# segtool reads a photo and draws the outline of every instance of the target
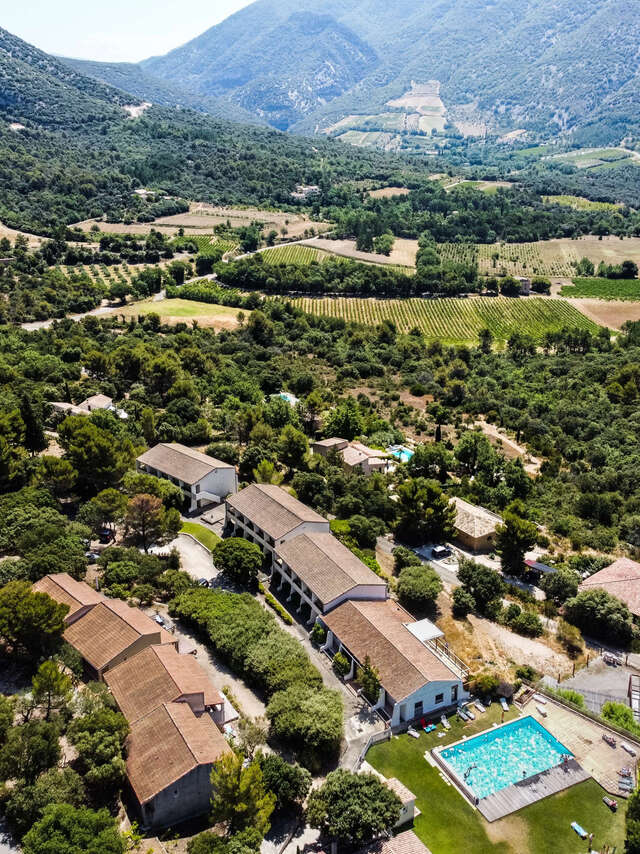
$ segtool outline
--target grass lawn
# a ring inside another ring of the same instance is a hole
[[[589,832],[594,832],[594,848],[598,851],[603,844],[617,845],[619,853],[623,850],[625,802],[620,799],[618,812],[614,814],[601,802],[605,793],[596,782],[591,780],[543,800],[497,822],[489,823],[449,784],[444,781],[439,771],[424,760],[424,751],[458,740],[464,735],[473,735],[500,720],[501,710],[499,704],[493,704],[489,710],[466,725],[455,719],[451,719],[451,730],[444,739],[438,739],[436,734],[421,734],[419,740],[403,735],[372,747],[367,755],[367,761],[385,776],[398,778],[417,796],[416,804],[422,813],[415,821],[415,832],[435,854],[459,854],[466,851],[475,854],[548,854],[551,850],[571,854],[586,851],[587,846],[570,827],[572,821],[577,821]],[[504,720],[516,718],[518,713],[511,710]]]
[[[184,522],[181,529],[181,533],[188,533],[194,537],[203,545],[210,550],[213,550],[217,544],[221,541],[220,537],[199,523],[191,522]]]
[[[227,318],[234,321],[238,313],[238,307],[224,306],[176,298],[153,301],[135,302],[117,313],[136,316],[157,313],[160,317],[199,318]]]

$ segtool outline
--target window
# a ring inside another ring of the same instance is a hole
[[[196,494],[200,493],[201,488],[200,484],[197,484],[195,488],[195,490]]]
[[[420,701],[415,703],[414,710],[414,717],[420,717],[423,713],[423,703],[424,702]]]
[[[444,701],[444,694],[440,693],[435,696],[435,705],[439,705],[443,703]]]
[[[458,696],[458,685],[454,685],[451,690],[451,702],[453,703],[457,702]]]

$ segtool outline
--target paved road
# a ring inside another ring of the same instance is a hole
[[[178,537],[165,546],[152,548],[151,551],[156,553],[167,554],[174,548],[179,552],[182,564],[182,569],[197,580],[204,578],[211,580],[217,578],[218,573],[213,565],[211,556],[207,549],[196,540],[183,534],[179,534]]]
[[[117,307],[110,305],[102,305],[92,310],[78,314],[67,315],[66,317],[76,322],[78,322],[84,318],[90,316],[100,316],[110,314],[117,310]],[[30,331],[34,331],[51,327],[55,321],[64,318],[51,318],[43,321],[28,322],[21,324],[21,328]]]
[[[9,836],[4,822],[0,817],[0,854],[18,854],[19,849]]]

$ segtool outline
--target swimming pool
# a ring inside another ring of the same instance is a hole
[[[410,449],[404,446],[391,446],[386,450],[391,453],[394,458],[403,463],[408,463],[415,453]]]
[[[573,755],[535,719],[528,716],[439,751],[440,757],[477,798],[481,799],[511,785],[561,764],[563,755]]]

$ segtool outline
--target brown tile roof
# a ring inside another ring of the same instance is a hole
[[[323,603],[329,603],[359,585],[386,587],[385,581],[374,573],[346,547],[330,533],[307,533],[294,537],[278,547],[277,553]]]
[[[104,597],[86,583],[77,581],[66,573],[61,573],[45,576],[33,585],[33,591],[46,593],[55,601],[69,606],[68,618],[83,607],[92,606],[104,601]]]
[[[180,480],[189,485],[193,485],[212,472],[221,468],[234,468],[229,464],[218,460],[200,452],[177,443],[160,443],[139,457],[137,462],[151,467],[165,474]]]
[[[330,448],[339,446],[341,447],[345,447],[348,445],[348,441],[344,439],[338,437],[326,438],[328,439],[319,440],[313,443],[313,447],[317,447],[330,449]]]
[[[640,616],[640,563],[627,558],[620,558],[610,565],[584,580],[580,586],[580,592],[592,589],[603,589],[625,603],[634,616]]]
[[[108,409],[113,403],[113,399],[103,394],[97,394],[88,398],[79,405],[80,407],[89,411],[97,409]]]
[[[129,647],[142,636],[154,637],[157,643],[162,642],[160,627],[138,610],[127,605],[119,600],[103,600],[64,631],[64,638],[79,651],[83,658],[96,669],[100,670]],[[174,642],[172,636],[165,632],[168,639]]]
[[[196,717],[186,703],[164,703],[132,724],[130,734],[127,740],[128,757],[127,762],[127,775],[140,804],[145,803],[180,779],[199,765],[213,763],[231,749],[208,714]]]
[[[416,795],[407,788],[401,781],[396,778],[390,778],[386,780],[386,784],[402,801],[403,805],[411,801],[416,799]]]
[[[319,514],[276,485],[254,484],[227,498],[227,503],[275,539],[282,537],[304,522],[324,523],[329,531],[329,522]]]
[[[417,836],[413,830],[406,830],[388,839],[377,840],[373,842],[368,846],[360,850],[357,854],[431,854],[431,852]]]
[[[223,698],[211,683],[203,670],[193,656],[179,654],[174,647],[155,645],[142,651],[105,673],[105,681],[111,690],[120,710],[131,723],[144,716],[163,703],[174,702],[186,695],[202,695],[204,705],[209,706],[223,703]]]
[[[360,465],[369,458],[366,454],[351,446],[349,446],[342,451],[342,454],[345,465],[352,467]]]
[[[412,694],[429,682],[458,680],[458,676],[406,628],[406,624],[416,622],[409,614],[392,600],[374,602],[348,601],[321,619],[335,635],[362,664],[367,655],[378,670],[381,684],[397,702]]]
[[[473,505],[455,496],[453,500],[456,506],[456,512],[455,528],[473,538],[479,538],[495,532],[496,526],[503,521],[498,515],[482,507]]]

